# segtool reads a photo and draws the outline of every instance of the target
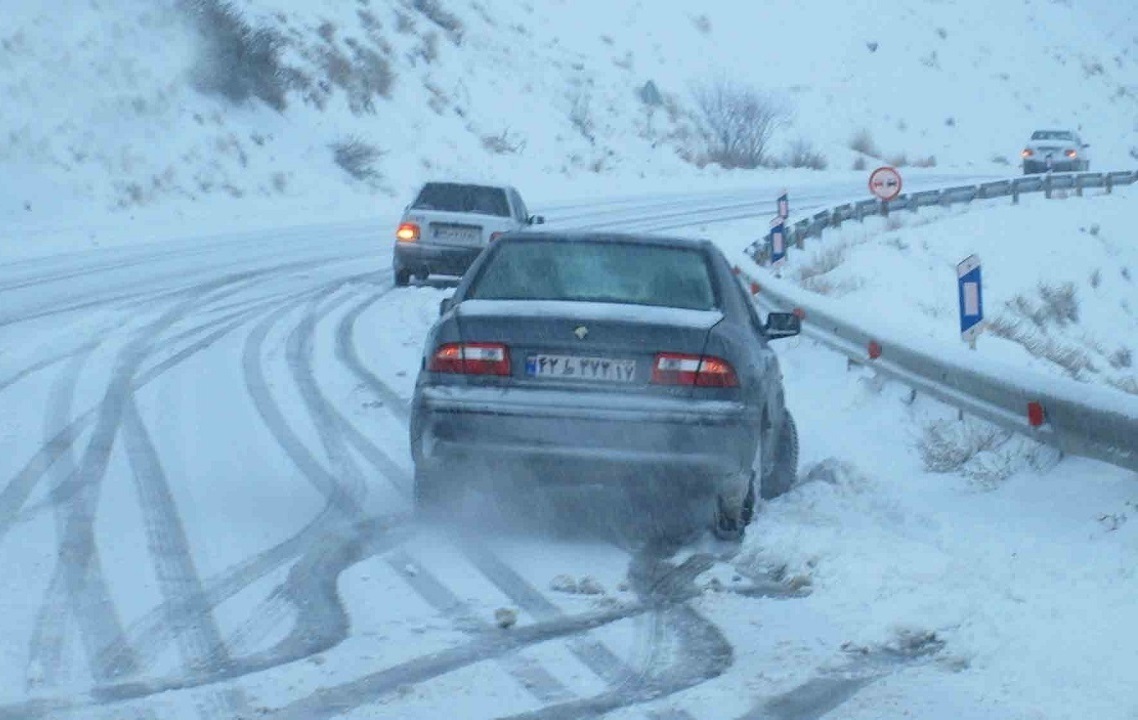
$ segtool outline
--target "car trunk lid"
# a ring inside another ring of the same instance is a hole
[[[724,318],[719,310],[698,310],[597,302],[512,300],[467,300],[458,306],[455,317],[462,341],[502,343],[508,347],[511,360],[510,376],[496,381],[520,388],[551,388],[584,387],[622,392],[690,395],[693,388],[652,385],[652,370],[657,354],[663,352],[699,356],[704,352],[711,329]]]

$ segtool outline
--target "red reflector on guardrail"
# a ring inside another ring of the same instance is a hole
[[[741,270],[739,266],[734,266],[732,269],[733,274],[738,275],[740,274]]]
[[[881,357],[882,353],[882,346],[877,341],[871,340],[868,344],[867,348],[868,356],[871,359],[875,360]]]
[[[791,312],[801,320],[804,320],[806,317],[806,313],[804,309],[795,307]]]
[[[1028,403],[1027,410],[1028,420],[1030,427],[1038,427],[1042,426],[1045,420],[1045,415],[1044,408],[1041,403],[1033,401]]]
[[[760,285],[756,282],[751,281],[750,286],[750,291],[752,295],[757,295],[760,291]]]

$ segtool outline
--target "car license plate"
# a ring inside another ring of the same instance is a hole
[[[481,233],[478,228],[447,225],[437,225],[433,227],[435,240],[446,243],[477,243],[481,238]]]
[[[635,379],[636,361],[606,358],[539,354],[526,358],[526,373],[531,377],[555,379],[568,379],[624,383],[631,383]]]

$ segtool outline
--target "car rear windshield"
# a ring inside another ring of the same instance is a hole
[[[608,242],[568,241],[552,239],[507,242],[497,248],[486,262],[467,295],[470,299],[495,299],[558,300],[608,302],[705,310],[716,307],[716,295],[708,260],[705,254],[697,249],[660,245]]]
[[[439,183],[429,183],[423,187],[412,206],[414,209],[469,213],[506,217],[511,215],[505,191],[501,188],[463,184]]]
[[[1032,136],[1032,140],[1073,140],[1073,134],[1067,131],[1036,131]]]

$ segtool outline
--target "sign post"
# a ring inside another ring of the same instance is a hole
[[[785,234],[785,225],[783,217],[777,217],[771,220],[771,229],[769,234],[770,258],[771,267],[778,269],[785,263],[787,252]]]
[[[984,327],[981,264],[978,255],[971,255],[957,264],[959,314],[961,337],[973,351],[976,347],[976,339]]]

